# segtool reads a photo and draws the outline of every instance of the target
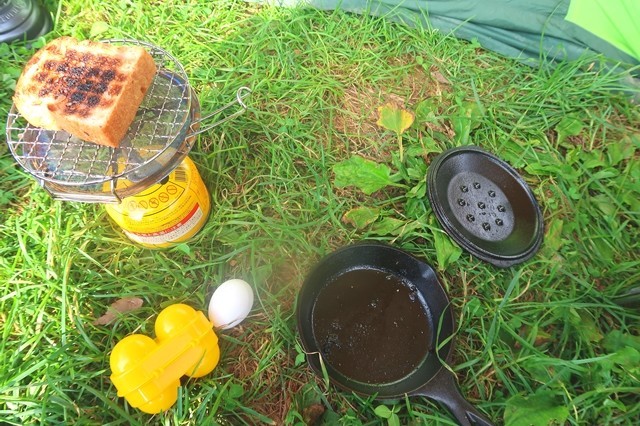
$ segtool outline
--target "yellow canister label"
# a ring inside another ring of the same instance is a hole
[[[106,206],[107,213],[123,230],[131,240],[147,247],[167,247],[187,240],[196,234],[206,222],[210,211],[210,201],[208,192],[200,176],[194,163],[187,157],[166,178],[133,196],[127,197],[119,204]]]

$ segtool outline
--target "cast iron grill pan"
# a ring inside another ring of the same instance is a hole
[[[437,157],[430,166],[427,178],[428,196],[434,212],[443,229],[463,248],[475,256],[496,266],[507,267],[523,262],[532,257],[541,245],[543,236],[543,223],[541,211],[531,190],[517,172],[506,163],[495,156],[475,146],[467,146],[448,150]]]

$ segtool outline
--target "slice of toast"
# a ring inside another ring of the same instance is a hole
[[[116,45],[91,41],[79,41],[70,37],[62,37],[52,41],[35,53],[25,67],[17,83],[13,100],[18,111],[31,125],[48,130],[64,130],[82,140],[117,148],[125,135],[156,73],[156,65],[151,55],[143,47]]]

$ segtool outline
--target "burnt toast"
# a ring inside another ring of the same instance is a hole
[[[61,37],[52,41],[36,52],[26,65],[17,83],[13,100],[17,110],[31,125],[48,130],[63,130],[82,140],[112,147],[119,146],[133,120],[156,73],[156,66],[152,56],[142,47],[110,44],[86,40],[80,41],[70,37]]]

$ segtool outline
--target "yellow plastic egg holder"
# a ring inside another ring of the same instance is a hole
[[[176,402],[181,377],[185,375],[196,378],[210,373],[217,366],[220,356],[218,339],[213,330],[212,325],[203,313],[183,304],[175,304],[167,307],[159,315],[155,323],[156,340],[141,334],[129,335],[116,344],[110,356],[111,380],[118,391],[118,396],[125,398],[131,406],[150,414],[155,414],[168,409]]]

